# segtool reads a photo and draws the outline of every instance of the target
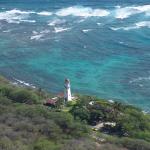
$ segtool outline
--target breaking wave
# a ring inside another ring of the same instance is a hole
[[[83,29],[82,32],[85,33],[92,31],[92,29]]]
[[[14,23],[19,24],[21,22],[35,23],[37,21],[33,20],[29,20],[28,18],[30,17],[30,14],[35,14],[45,16],[49,16],[53,14],[50,12],[44,11],[40,12],[30,11],[23,11],[16,9],[11,9],[13,10],[3,11],[5,12],[0,12],[0,20],[4,20],[9,23]]]
[[[12,83],[14,84],[18,84],[29,87],[33,88],[37,88],[35,86],[24,81],[17,79],[14,78],[15,82]]]
[[[34,20],[30,20],[28,19],[32,13],[33,14],[34,14],[42,16],[55,16],[60,17],[73,16],[86,18],[89,17],[103,17],[108,16],[108,15],[118,19],[123,19],[127,18],[136,14],[144,13],[145,15],[150,16],[150,5],[143,5],[141,6],[129,6],[125,7],[117,6],[113,9],[107,10],[109,9],[103,9],[99,8],[95,9],[90,7],[78,6],[74,6],[60,9],[57,11],[52,12],[48,11],[43,11],[39,12],[33,11],[24,11],[16,9],[9,10],[0,12],[0,20],[4,20],[8,22],[9,23],[17,23],[19,24],[21,22],[37,22]],[[51,22],[49,22],[49,25],[59,24],[62,20],[60,22],[59,18],[58,20],[54,20]],[[81,22],[85,20],[80,20]]]
[[[70,30],[72,28],[65,28],[59,27],[55,27],[54,29],[55,31],[53,32],[58,33]]]
[[[56,15],[61,16],[72,16],[87,17],[103,17],[109,15],[109,11],[102,9],[93,9],[89,7],[75,6],[72,7],[64,8],[56,12]]]
[[[29,38],[32,40],[39,40],[44,37],[44,36],[50,32],[49,30],[44,30],[40,32],[35,31],[31,32],[34,34]]]
[[[53,20],[48,22],[49,27],[50,26],[53,26],[62,24],[66,23],[66,20],[64,19],[55,19]]]
[[[123,27],[110,27],[110,29],[115,31],[120,30],[125,30],[126,31],[136,29],[144,28],[145,27],[150,28],[150,21],[141,21],[143,22],[138,22],[132,25],[133,26]]]
[[[42,11],[43,12],[36,13],[39,15],[46,16],[50,16],[54,13],[46,11]]]
[[[122,19],[124,19],[130,17],[132,15],[138,14],[141,13],[145,13],[146,15],[150,14],[150,5],[145,5],[141,6],[135,6],[121,7],[117,6],[119,7],[116,7],[115,14],[115,18]]]
[[[15,9],[12,10],[7,11],[3,12],[0,12],[0,20],[4,20],[8,22],[9,23],[15,23],[19,24],[21,22],[35,22],[32,20],[28,20],[30,14],[35,12],[29,11],[22,11]]]
[[[124,19],[136,14],[143,13],[145,13],[145,15],[150,15],[150,5],[143,5],[141,6],[128,6],[126,7],[116,6],[115,9],[111,10],[101,9],[94,9],[90,7],[76,6],[69,7],[58,10],[55,14],[58,16],[71,16],[88,17],[102,17],[106,16],[111,15],[118,19]]]

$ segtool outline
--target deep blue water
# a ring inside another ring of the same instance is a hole
[[[4,75],[11,79],[18,81],[23,81],[42,88],[52,92],[58,93],[63,91],[63,82],[65,77],[70,78],[73,92],[79,92],[85,94],[90,94],[109,99],[115,99],[141,107],[148,111],[150,110],[150,4],[149,0],[114,0],[56,0],[0,0],[0,74]]]

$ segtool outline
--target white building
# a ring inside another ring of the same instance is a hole
[[[71,91],[70,87],[71,89],[70,84],[70,80],[69,79],[65,79],[64,88],[65,86],[64,97],[65,101],[72,101]]]

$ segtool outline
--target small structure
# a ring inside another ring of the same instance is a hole
[[[56,106],[57,99],[48,99],[44,104],[45,106],[49,106],[55,108],[53,107],[57,107]]]
[[[64,88],[65,86],[65,91],[62,93],[60,93],[56,96],[47,100],[44,104],[44,105],[49,106],[53,108],[55,108],[59,105],[57,104],[61,104],[61,100],[62,102],[64,98],[65,103],[69,101],[75,100],[76,98],[77,97],[72,97],[71,92],[70,86],[70,82],[69,79],[65,79]]]
[[[65,102],[70,101],[72,101],[71,91],[70,87],[71,89],[70,84],[70,80],[69,79],[65,79],[64,88],[65,86],[64,96]]]

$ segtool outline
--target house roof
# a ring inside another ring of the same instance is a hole
[[[57,100],[52,99],[48,99],[46,102],[46,104],[48,104],[55,105],[57,101]]]

